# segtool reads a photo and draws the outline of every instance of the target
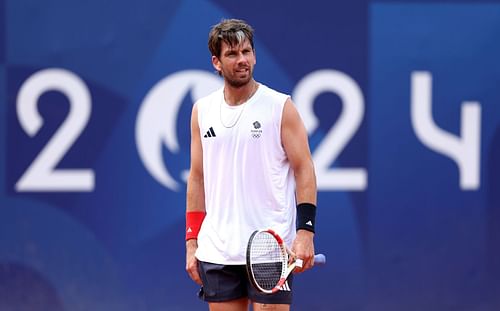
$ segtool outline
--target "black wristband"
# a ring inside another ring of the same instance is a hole
[[[308,203],[301,203],[297,205],[297,230],[302,229],[315,233],[315,225],[316,207],[314,204]]]

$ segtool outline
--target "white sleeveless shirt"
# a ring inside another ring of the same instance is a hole
[[[284,105],[289,96],[275,91],[261,84],[255,94],[246,102],[238,106],[230,106],[225,102],[222,88],[197,102],[198,118],[202,144],[206,216],[198,236],[198,248],[195,255],[199,260],[219,264],[245,264],[247,242],[252,232],[259,229],[273,229],[281,236],[289,248],[295,236],[295,224],[296,214],[294,174],[281,143],[281,122]]]

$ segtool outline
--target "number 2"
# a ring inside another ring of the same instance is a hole
[[[19,90],[16,106],[18,119],[24,131],[31,137],[36,135],[44,123],[37,108],[37,103],[41,95],[48,91],[58,91],[68,97],[70,106],[68,115],[62,124],[15,185],[15,189],[19,192],[34,191],[39,192],[62,191],[76,191],[81,192],[94,190],[95,180],[94,172],[89,169],[56,169],[57,165],[68,151],[87,125],[91,112],[91,98],[90,93],[84,82],[76,75],[64,69],[51,68],[39,71],[27,79]]]
[[[329,131],[312,155],[316,168],[318,190],[350,190],[361,191],[367,188],[367,171],[362,168],[329,168],[353,136],[360,126],[364,113],[364,102],[362,92],[355,81],[344,73],[333,70],[318,70],[303,78],[296,87],[292,96],[302,117],[308,133],[312,133],[318,126],[318,121],[313,110],[314,99],[323,92],[332,92],[341,97],[343,108],[339,119]]]

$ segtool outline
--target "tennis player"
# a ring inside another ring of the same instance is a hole
[[[246,248],[248,240],[253,231],[259,229],[272,229],[282,237],[294,257],[303,260],[303,267],[295,269],[298,274],[313,266],[315,221],[317,192],[316,179],[305,127],[290,97],[254,80],[253,72],[256,61],[252,27],[242,20],[227,19],[212,27],[208,41],[213,67],[224,78],[224,87],[196,102],[193,107],[191,119],[191,159],[187,190],[186,235],[186,270],[193,281],[201,285],[200,297],[208,302],[210,311],[248,310],[249,304],[253,305],[254,310],[289,310],[292,299],[292,275],[281,290],[274,294],[262,294],[251,286],[245,268]]]

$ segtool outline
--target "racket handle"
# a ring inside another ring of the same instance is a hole
[[[318,254],[314,256],[314,264],[317,265],[321,265],[326,264],[326,256],[323,254]]]

